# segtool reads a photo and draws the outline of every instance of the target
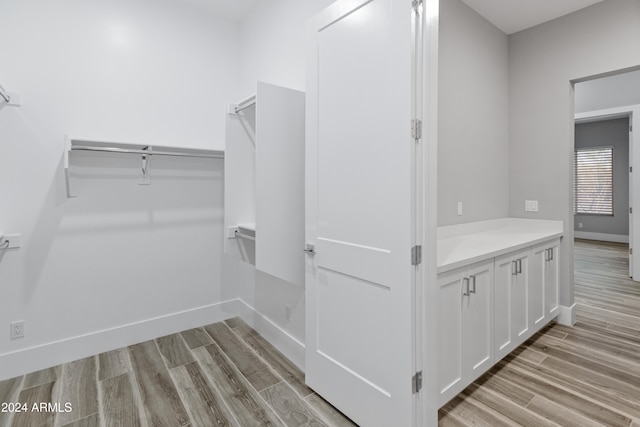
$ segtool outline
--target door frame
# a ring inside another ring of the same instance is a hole
[[[634,232],[634,226],[640,225],[640,169],[635,172],[629,174],[629,206],[632,208],[629,217],[629,245],[630,249],[629,264],[629,275],[633,280],[635,266],[640,266],[640,235]],[[574,122],[577,124],[628,117],[631,129],[640,129],[640,104],[634,105],[617,107],[574,114]],[[630,167],[640,168],[640,132],[630,132],[629,143],[629,163]],[[640,274],[636,274],[635,281],[640,281]],[[633,253],[634,247],[639,249]]]
[[[423,250],[423,259],[416,278],[416,319],[416,331],[420,335],[416,340],[416,369],[423,372],[423,390],[417,395],[415,425],[422,426],[438,426],[438,404],[437,367],[438,296],[437,277],[437,215],[438,103],[439,0],[423,0],[422,8],[423,41],[421,64],[422,68],[421,109],[417,111],[423,122],[423,131],[420,151],[415,154],[421,157],[421,184],[418,188],[422,195],[418,199],[421,206],[421,226],[418,230]]]

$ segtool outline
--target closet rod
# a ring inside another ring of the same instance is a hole
[[[235,113],[237,113],[256,104],[256,95],[253,95],[239,102],[235,109],[234,108]]]
[[[193,153],[187,153],[163,151],[146,150],[136,149],[125,149],[113,147],[102,147],[80,146],[75,145],[71,147],[72,151],[78,150],[87,151],[114,152],[118,153],[131,154],[153,155],[187,157],[194,157],[215,158],[224,159],[224,152],[215,152],[215,154]]]

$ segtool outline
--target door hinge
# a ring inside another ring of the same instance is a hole
[[[412,380],[412,393],[415,394],[419,393],[422,388],[423,375],[422,371],[418,371],[413,375]]]
[[[632,207],[629,208],[629,213],[632,214],[633,212],[632,211]]]
[[[629,253],[632,254],[633,254],[633,249],[631,248],[629,248]]]
[[[422,138],[422,121],[417,119],[413,119],[411,122],[411,127],[412,137],[416,140],[418,140]]]
[[[422,259],[422,248],[420,245],[416,245],[411,248],[411,264],[414,265],[418,265],[421,263]]]
[[[630,166],[630,173],[632,173],[632,166]]]
[[[632,129],[632,125],[630,125],[629,130],[630,132],[634,131]]]

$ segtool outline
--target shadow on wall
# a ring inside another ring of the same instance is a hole
[[[210,248],[212,260],[221,250],[221,238],[223,215],[223,161],[216,159],[154,158],[150,170],[151,181],[149,185],[139,185],[141,160],[139,156],[86,153],[73,153],[70,165],[71,182],[78,197],[67,198],[62,157],[52,178],[26,249],[24,299],[29,300],[40,286],[59,288],[63,281],[65,286],[87,276],[87,270],[95,271],[96,278],[120,270],[159,270],[171,268],[169,264],[159,260],[173,260],[178,268],[189,263],[183,261],[192,247]],[[128,282],[145,282],[145,273],[130,278],[123,274],[121,280]],[[47,281],[41,280],[45,269],[52,273]],[[194,242],[194,236],[200,236],[199,242]]]

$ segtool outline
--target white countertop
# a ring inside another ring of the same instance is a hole
[[[539,220],[512,218],[502,218],[493,220],[441,227],[438,228],[437,257],[437,272],[441,273],[528,247],[563,235],[563,221]]]

